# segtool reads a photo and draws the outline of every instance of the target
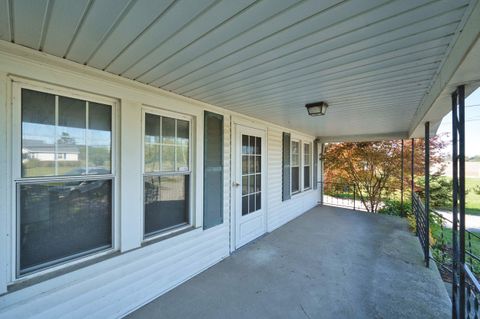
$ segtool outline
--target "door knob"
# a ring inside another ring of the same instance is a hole
[[[235,187],[241,186],[240,185],[240,183],[238,182],[234,182],[231,184]]]

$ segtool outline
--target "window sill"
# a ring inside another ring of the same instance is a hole
[[[145,238],[141,245],[141,247],[143,247],[163,241],[169,239],[196,229],[195,227],[189,224],[185,225],[183,225],[173,228],[175,229],[170,229],[147,238]]]
[[[71,265],[42,274],[30,278],[20,279],[9,285],[7,289],[7,294],[29,287],[40,283],[75,271],[101,262],[110,258],[118,256],[121,254],[119,251],[111,251],[107,253],[100,256],[93,257],[87,260],[81,261]]]

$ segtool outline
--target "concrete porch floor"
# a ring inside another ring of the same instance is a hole
[[[406,221],[400,218],[373,214],[326,206],[314,208],[291,222],[242,248],[221,262],[129,315],[129,318],[331,318],[450,318],[451,304],[444,285],[435,267],[428,269],[423,266],[422,253],[418,239],[409,232]]]

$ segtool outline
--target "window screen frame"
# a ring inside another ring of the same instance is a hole
[[[193,151],[195,142],[194,137],[194,117],[186,114],[169,111],[158,107],[143,104],[141,114],[142,129],[141,136],[141,152],[142,196],[141,200],[142,204],[141,222],[142,228],[141,232],[142,236],[142,242],[145,243],[158,240],[164,237],[168,237],[177,233],[181,233],[186,229],[195,227],[196,223],[193,207],[194,207],[195,191],[195,171],[193,165],[194,161],[193,160],[195,155]],[[188,150],[189,154],[188,165],[188,171],[166,171],[146,172],[145,167],[145,144],[146,114],[156,115],[162,117],[166,117],[189,122],[189,141]],[[180,175],[190,175],[188,188],[189,196],[187,203],[188,207],[188,216],[189,222],[154,232],[147,235],[145,232],[145,183],[145,177],[152,176],[177,176]]]
[[[8,232],[10,239],[10,253],[7,253],[9,278],[8,285],[40,276],[96,258],[110,254],[118,250],[120,246],[119,221],[120,216],[118,212],[119,202],[119,180],[117,176],[119,156],[119,146],[118,125],[119,121],[118,100],[79,90],[22,78],[11,77],[12,99],[12,121],[9,131],[11,135],[11,152],[10,161],[11,175],[6,177],[10,181],[9,194],[10,202],[8,206],[11,213],[7,215],[7,224],[10,225]],[[24,274],[20,274],[20,247],[18,243],[20,236],[20,198],[17,194],[17,190],[21,184],[79,181],[95,181],[98,180],[111,180],[111,246],[105,249],[96,249],[76,254],[47,263],[45,267],[38,267],[38,269]],[[65,175],[22,177],[22,89],[24,89],[91,102],[108,105],[111,107],[111,128],[110,173],[100,175]]]

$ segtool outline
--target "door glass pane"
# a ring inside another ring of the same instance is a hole
[[[247,155],[243,155],[242,158],[242,174],[248,174],[248,162],[249,156]]]
[[[255,155],[256,154],[260,155],[261,153],[261,139],[260,137],[256,137],[255,151]]]
[[[248,176],[242,176],[242,195],[244,195],[248,194]]]
[[[249,155],[249,174],[251,174],[255,173],[255,157],[257,156],[253,155]]]
[[[248,151],[249,139],[247,135],[242,135],[242,154],[248,154]]]
[[[20,274],[24,274],[100,250],[112,247],[112,180],[97,180],[92,181],[43,182],[32,184],[22,184],[18,186],[20,227],[19,241],[18,243],[20,251],[19,259]]]
[[[111,121],[112,123],[111,114],[112,116],[111,106],[92,102],[89,102],[88,118],[89,118],[87,135],[88,155],[88,174],[107,174],[111,173],[111,146],[112,138]]]
[[[257,173],[261,172],[261,158],[260,156],[256,156],[255,159],[255,172]]]
[[[250,196],[249,194],[249,213],[254,212],[256,210],[255,207],[255,194],[251,194]]]
[[[55,176],[55,95],[24,89],[22,89],[22,163],[22,177],[47,176]]]
[[[244,215],[255,211],[261,208],[260,203],[257,208],[256,201],[257,195],[261,197],[260,193],[261,191],[261,147],[256,147],[261,145],[261,137],[242,135],[242,152],[246,151],[249,155],[242,155],[242,196],[242,214]],[[246,142],[247,148],[243,148]]]
[[[255,197],[256,199],[256,210],[262,209],[261,208],[261,193],[257,193],[255,196],[257,197]]]
[[[249,154],[255,154],[255,138],[254,136],[250,136],[249,139]]]
[[[242,215],[247,215],[249,212],[248,199],[248,195],[242,197]]]
[[[188,205],[189,199],[189,175],[178,175],[174,176],[146,176],[144,180],[144,225],[145,237],[171,228],[177,226],[189,223]]]

